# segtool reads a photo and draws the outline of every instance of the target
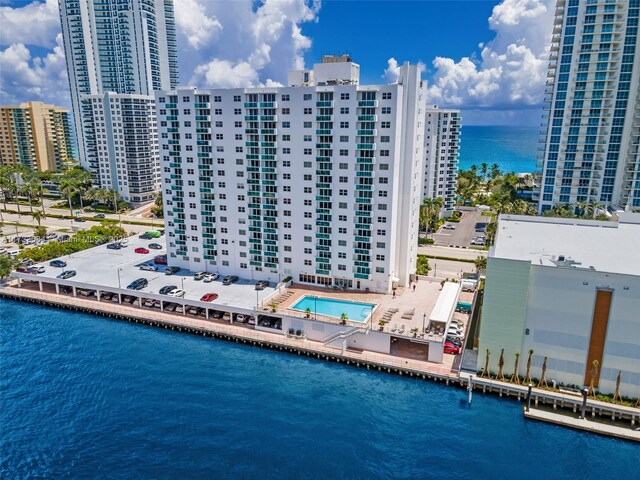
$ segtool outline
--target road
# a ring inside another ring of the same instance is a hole
[[[431,268],[430,275],[435,277],[446,278],[454,278],[452,277],[460,278],[462,272],[475,272],[476,270],[474,263],[434,259],[429,259],[429,265]]]
[[[418,254],[423,255],[436,256],[469,260],[475,260],[477,257],[482,256],[486,257],[488,252],[485,250],[477,250],[473,249],[457,248],[433,245],[434,246],[418,246]]]
[[[144,222],[152,223],[157,227],[161,227],[163,223],[163,219],[158,219],[154,220],[144,215],[151,206],[145,206],[131,212],[134,214],[123,214],[105,213],[105,218],[116,220]],[[54,208],[50,206],[60,202],[60,200],[55,200],[45,199],[44,203],[45,207],[45,213],[49,214],[49,213],[57,215],[70,216],[70,212],[68,208]],[[7,203],[7,210],[17,211],[18,207],[16,204],[11,203]],[[86,212],[80,215],[90,219],[96,213],[92,212]],[[30,211],[29,207],[21,204],[20,207],[21,212],[25,213]],[[34,211],[43,209],[41,206],[34,206]],[[74,215],[81,209],[73,209]],[[25,218],[28,216],[24,215],[21,217]]]

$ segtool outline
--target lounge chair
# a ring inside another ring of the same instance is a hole
[[[403,334],[405,330],[405,326],[403,325],[401,325],[399,331],[398,329],[398,333]]]
[[[398,326],[396,325],[394,325],[391,330],[391,332],[396,332],[398,330]]]

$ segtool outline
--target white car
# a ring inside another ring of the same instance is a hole
[[[203,279],[206,274],[207,276],[207,273],[205,272],[198,272],[194,274],[194,280],[198,281]]]
[[[223,320],[226,321],[231,321],[231,313],[227,312],[225,312],[223,316]]]
[[[139,268],[144,271],[157,271],[158,267],[152,264],[141,264]]]
[[[184,297],[185,293],[186,293],[184,290],[180,289],[174,289],[168,293],[168,296],[175,297]]]
[[[450,326],[446,334],[449,335],[453,336],[462,337],[464,336],[464,331],[461,329],[456,328],[456,326]]]
[[[219,276],[218,274],[214,273],[206,273],[202,278],[204,282],[208,283],[213,281],[216,280]]]
[[[451,230],[455,230],[456,227],[454,225],[450,224],[445,224],[443,227],[443,229]]]

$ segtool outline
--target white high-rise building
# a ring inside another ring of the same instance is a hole
[[[155,98],[145,95],[106,93],[102,95],[93,95],[83,96],[82,104],[86,119],[84,126],[86,149],[90,159],[99,159],[100,167],[98,172],[100,185],[115,189],[126,201],[136,204],[152,201],[160,183],[160,174],[155,107]]]
[[[387,292],[395,285],[408,285],[416,269],[418,218],[422,184],[425,86],[421,80],[418,66],[403,65],[397,84],[359,86],[359,67],[346,56],[328,56],[312,70],[291,72],[288,88],[199,89],[191,87],[157,93],[162,184],[169,264],[196,271],[207,271],[246,278],[276,281],[290,276],[297,282],[319,285],[343,285],[357,289]]]
[[[542,181],[538,198],[540,211],[546,210],[557,204],[577,204],[581,202],[599,202],[608,206],[640,208],[640,162],[639,149],[640,127],[640,64],[638,28],[639,0],[622,1],[600,0],[559,0],[557,3],[548,74],[544,142],[540,149],[542,157]]]
[[[424,137],[425,166],[422,198],[433,198],[442,197],[445,211],[452,211],[455,206],[455,198],[457,182],[459,149],[461,126],[460,110],[440,109],[436,105],[427,106],[425,114]]]
[[[104,0],[60,0],[59,5],[74,120],[78,137],[80,163],[92,173],[96,186],[116,188],[127,201],[135,202],[119,180],[128,177],[129,162],[117,162],[114,166],[112,158],[89,142],[87,131],[96,128],[107,137],[115,149],[119,142],[112,138],[104,120],[91,118],[94,97],[89,103],[82,101],[87,95],[105,97],[105,93],[144,95],[153,101],[153,91],[174,88],[178,83],[177,52],[173,0],[122,0],[117,2]],[[126,151],[129,138],[126,134],[122,140]],[[143,194],[147,196],[159,187],[156,183],[151,191]],[[137,165],[136,151],[133,158],[133,166]],[[102,108],[105,112],[110,109],[106,103]],[[157,157],[149,160],[158,164]]]

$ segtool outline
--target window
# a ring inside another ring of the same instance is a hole
[[[234,95],[233,97],[233,101],[236,102],[240,102],[241,100],[241,96],[239,95]]]
[[[214,110],[214,114],[217,115],[222,115],[222,109],[218,108]]]
[[[388,184],[388,178],[386,177],[380,177],[379,179],[379,183],[382,184]]]
[[[234,110],[234,114],[237,115],[238,115],[242,114],[242,109],[237,108],[235,109]]]
[[[389,143],[390,141],[390,137],[388,136],[381,136],[380,139],[381,142],[384,143]]]
[[[339,195],[342,196],[346,196],[348,195],[348,191],[343,189],[341,190],[339,190]]]
[[[347,203],[343,202],[340,202],[339,204],[339,208],[342,209],[347,209],[348,207],[347,208]]]
[[[386,223],[386,217],[378,217],[377,219],[378,223]]]
[[[385,261],[385,256],[383,255],[376,255],[376,260],[379,261]]]
[[[342,156],[348,156],[349,154],[348,150],[346,149],[342,149],[339,151],[339,155]]]
[[[312,100],[312,94],[304,94],[303,96],[303,100],[306,101]]]
[[[345,128],[345,129],[349,128],[349,122],[340,122],[340,128]]]
[[[381,128],[390,128],[391,124],[391,122],[389,121],[384,121],[382,122],[381,123]]]
[[[222,100],[221,96],[214,96],[214,102],[217,102],[218,103],[222,101]]]
[[[346,253],[344,252],[339,252],[338,254],[338,258],[342,259],[346,259]]]
[[[378,230],[377,231],[377,235],[382,236],[386,236],[386,230],[382,230],[380,229]]]
[[[340,142],[346,143],[344,142],[349,142],[349,137],[347,136],[340,136]]]
[[[348,164],[346,163],[340,163],[339,165],[339,169],[343,170],[347,170],[348,168]]]
[[[290,95],[288,94],[283,94],[281,98],[281,99],[283,102],[286,101],[290,101]]]
[[[306,147],[303,151],[304,155],[312,155],[312,149],[307,149]]]
[[[242,122],[240,121],[235,121],[234,123],[234,127],[239,128],[243,127],[242,126]],[[221,121],[220,123],[222,123]]]
[[[303,112],[305,115],[309,115],[312,114],[313,110],[313,109],[309,107],[305,107],[307,108],[304,108]]]
[[[347,229],[345,227],[341,227],[338,230],[340,235],[341,234],[345,234],[347,233]]]
[[[381,197],[387,197],[387,191],[384,190],[380,190],[378,196]]]
[[[392,96],[391,92],[383,92],[382,95],[382,99],[384,100],[388,100],[392,98]]]
[[[389,155],[389,150],[380,150],[380,156],[383,157],[388,157]]]
[[[382,267],[376,267],[376,270],[375,268],[376,273],[384,273],[384,268]]]
[[[349,107],[341,107],[340,110],[340,114],[349,114]]]
[[[339,178],[339,182],[342,183],[348,183],[348,177],[342,176],[340,177]]]
[[[349,100],[349,93],[341,93],[340,98],[342,100]]]
[[[386,248],[386,244],[383,242],[377,242],[376,244],[376,248],[378,248],[382,249]]]
[[[383,114],[391,114],[391,107],[382,107],[381,112]]]
[[[283,108],[282,110],[282,114],[285,115],[289,115],[290,113],[290,108]]]
[[[389,164],[380,164],[379,167],[380,170],[387,171],[389,170]]]
[[[304,123],[303,121],[303,127],[306,128],[312,128],[312,122],[305,121]]]

